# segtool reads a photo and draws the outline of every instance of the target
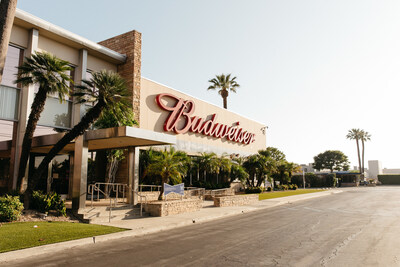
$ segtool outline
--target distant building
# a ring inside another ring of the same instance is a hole
[[[378,160],[369,160],[368,163],[368,168],[367,177],[371,179],[377,179],[379,174],[383,174],[382,169],[382,165],[380,161]]]
[[[313,164],[311,163],[307,164],[309,165],[305,164],[300,164],[300,166],[302,170],[302,172],[304,171],[306,173],[312,172],[316,172],[317,171],[313,168]]]

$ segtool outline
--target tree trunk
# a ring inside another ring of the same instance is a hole
[[[39,90],[35,97],[31,107],[31,110],[27,124],[23,140],[20,159],[17,180],[17,187],[22,189],[22,182],[25,175],[26,171],[27,164],[31,148],[32,140],[37,124],[37,123],[40,118],[41,113],[43,112],[47,96],[47,90],[43,89],[44,88],[39,88]]]
[[[160,193],[158,199],[159,201],[163,200],[164,186],[165,181],[166,183],[166,178],[165,180],[162,176],[161,181],[161,188]]]
[[[0,26],[1,24],[0,31],[0,84],[1,82],[4,69],[6,56],[7,54],[9,41],[14,18],[17,4],[17,0],[1,0],[0,5]]]
[[[223,105],[224,109],[227,109],[227,97],[223,97]]]
[[[358,157],[359,167],[359,171],[361,174],[361,167],[362,169],[361,165],[360,152],[359,145],[359,141],[360,140],[356,139],[357,149]]]
[[[362,159],[361,164],[362,168],[361,166],[362,172],[362,178],[364,178],[364,141],[362,138],[361,142],[362,140]]]
[[[48,153],[42,161],[37,169],[34,173],[32,177],[31,181],[28,181],[28,188],[27,192],[29,199],[40,178],[46,169],[49,163],[64,147],[77,137],[83,134],[90,126],[100,115],[105,105],[104,101],[99,101],[94,107],[87,112],[78,124],[74,126],[74,128],[67,132],[53,147]],[[29,206],[29,203],[25,203],[25,204]]]

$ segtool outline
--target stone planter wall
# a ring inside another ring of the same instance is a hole
[[[227,196],[231,196],[235,195],[234,189],[230,188],[223,188],[225,189],[209,190],[205,190],[205,200],[213,200],[215,196],[216,197]]]
[[[156,201],[149,203],[145,206],[145,211],[149,213],[151,216],[155,216],[159,217],[189,212],[198,211],[201,209],[203,200],[196,198],[198,199],[189,199],[165,201]]]
[[[214,206],[219,207],[238,206],[254,204],[258,202],[260,197],[256,194],[250,194],[248,195],[237,195],[233,196],[215,197],[214,200]]]
[[[144,192],[139,192],[140,195],[146,196],[146,200],[149,202],[156,201],[158,200],[159,192],[160,191],[152,191],[154,192],[146,191],[142,191]],[[196,192],[185,190],[185,194],[183,197],[185,199],[191,199],[191,198],[195,199],[199,199],[200,197]],[[171,193],[167,195],[167,200],[180,200],[182,197],[181,195],[175,193]],[[140,202],[140,198],[138,198],[139,203]]]

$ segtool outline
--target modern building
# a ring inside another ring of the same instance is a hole
[[[373,179],[377,180],[379,174],[383,174],[382,169],[382,163],[378,160],[369,160],[368,163],[368,173],[367,171],[368,177],[369,179]]]
[[[18,9],[15,15],[2,83],[0,89],[0,189],[4,190],[16,188],[17,167],[21,150],[22,141],[32,102],[37,91],[37,86],[22,87],[14,82],[17,69],[23,62],[25,57],[29,57],[37,51],[47,51],[70,63],[73,69],[69,74],[77,85],[83,79],[90,79],[91,73],[105,69],[117,72],[124,78],[133,96],[132,102],[135,118],[139,123],[139,127],[123,127],[88,131],[66,147],[55,160],[58,163],[69,162],[70,167],[64,171],[63,182],[73,203],[73,208],[77,210],[84,207],[87,193],[88,160],[91,152],[113,148],[124,148],[128,150],[126,159],[119,173],[119,181],[127,184],[132,189],[131,201],[136,202],[136,193],[138,186],[138,167],[139,149],[150,146],[161,145],[172,145],[193,155],[203,152],[209,152],[248,155],[266,147],[265,125],[143,77],[141,75],[141,56],[142,34],[136,31],[131,31],[97,43],[93,42]],[[56,133],[54,129],[69,129],[79,122],[87,107],[74,103],[71,98],[61,104],[55,96],[49,95],[33,139],[28,172],[32,171],[40,162],[43,157],[62,136],[62,133]],[[61,180],[60,176],[49,171],[46,189],[51,189],[56,179]]]

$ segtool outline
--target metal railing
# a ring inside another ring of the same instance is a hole
[[[125,189],[127,186],[126,184],[118,183],[102,183],[98,182],[100,183],[90,184],[88,187],[88,192],[91,196],[91,207],[93,208],[94,195],[97,193],[97,199],[99,202],[100,198],[100,193],[105,199],[112,198],[110,194],[114,193],[114,208],[117,202],[119,197],[122,193],[122,202],[126,204],[126,198]]]
[[[159,185],[139,185],[139,190],[137,191],[141,192],[145,192],[149,191],[150,192],[157,191],[157,192],[161,191],[161,186]],[[146,190],[147,189],[150,188],[150,190]],[[143,189],[145,189],[144,191]]]
[[[93,208],[94,195],[97,194],[97,200],[100,200],[100,194],[102,194],[105,199],[110,199],[109,208],[109,221],[111,221],[111,216],[113,204],[114,201],[114,208],[118,202],[119,197],[122,193],[122,203],[128,203],[127,194],[131,189],[132,195],[136,195],[140,200],[140,216],[143,216],[143,197],[144,199],[144,205],[147,206],[147,197],[132,189],[126,184],[116,183],[97,183],[88,185],[88,192],[91,196],[91,208]],[[112,198],[111,195],[113,192],[114,196]]]

